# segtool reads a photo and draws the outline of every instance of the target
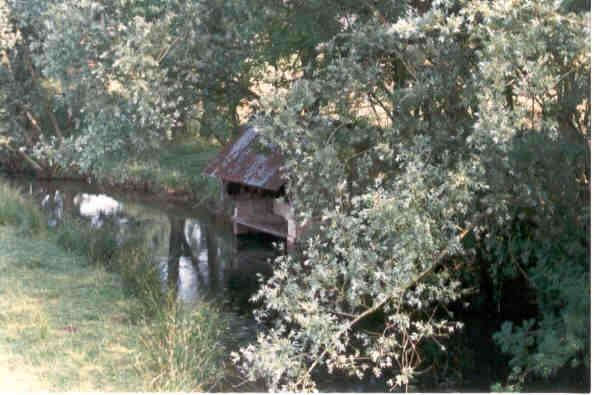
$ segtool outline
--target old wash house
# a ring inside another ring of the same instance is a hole
[[[232,202],[234,206],[232,220],[234,234],[238,235],[257,232],[269,234],[286,240],[288,248],[293,248],[296,242],[299,232],[295,221],[293,209],[285,193],[285,181],[282,167],[284,163],[282,155],[275,148],[270,148],[267,153],[259,152],[257,145],[259,136],[253,126],[246,126],[239,137],[234,141],[226,145],[217,155],[203,173],[217,178],[221,181],[221,198],[224,203]]]

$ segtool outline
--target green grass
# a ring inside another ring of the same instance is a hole
[[[143,360],[139,361],[142,371],[154,372],[153,377],[146,389],[152,392],[158,391],[175,392],[185,391],[200,392],[223,389],[224,369],[223,354],[227,354],[221,340],[223,335],[227,330],[227,321],[221,318],[220,313],[210,308],[202,308],[187,310],[170,297],[167,302],[168,308],[160,310],[158,314],[145,325],[146,331],[141,337]]]
[[[143,388],[144,377],[135,368],[136,357],[141,345],[137,330],[129,321],[128,317],[135,309],[135,301],[126,297],[119,276],[100,267],[90,267],[83,257],[67,252],[48,240],[24,238],[18,236],[13,227],[1,226],[0,233],[0,353],[5,356],[0,360],[0,372],[10,373],[13,369],[28,372],[29,378],[21,383],[11,381],[9,376],[4,375],[3,390],[16,391],[40,390],[57,391],[112,391],[139,390]]]

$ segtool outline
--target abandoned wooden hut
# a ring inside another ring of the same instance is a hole
[[[225,203],[231,201],[234,205],[232,220],[233,224],[233,230],[236,235],[258,232],[265,233],[286,239],[287,245],[291,247],[295,244],[298,234],[292,207],[285,193],[285,181],[282,167],[284,162],[282,155],[273,147],[268,147],[266,154],[259,151],[257,144],[259,137],[254,126],[246,126],[239,137],[234,141],[226,145],[217,155],[203,173],[217,178],[221,181],[221,200]]]

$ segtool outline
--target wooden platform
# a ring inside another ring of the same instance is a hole
[[[273,235],[282,238],[287,238],[287,221],[281,216],[269,214],[271,215],[266,215],[252,216],[248,215],[240,216],[233,216],[232,219],[233,223],[256,231]],[[235,234],[239,234],[239,230],[235,230]],[[240,227],[234,226],[234,230]]]

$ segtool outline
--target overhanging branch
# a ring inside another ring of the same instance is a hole
[[[377,304],[369,308],[351,320],[346,327],[337,333],[333,338],[330,344],[334,343],[338,340],[363,319],[375,313],[380,310],[393,299],[393,296],[387,296]],[[446,246],[436,258],[432,266],[427,269],[411,280],[399,293],[398,298],[402,299],[407,292],[435,270],[442,264],[442,260],[446,257],[448,248]],[[468,227],[455,238],[456,242],[462,241],[477,225],[480,221],[491,214],[489,211],[478,215]],[[306,373],[300,377],[296,384],[297,386],[303,382],[306,378],[310,376],[313,370],[329,352],[329,348],[327,346],[323,352],[319,355],[308,369]]]

